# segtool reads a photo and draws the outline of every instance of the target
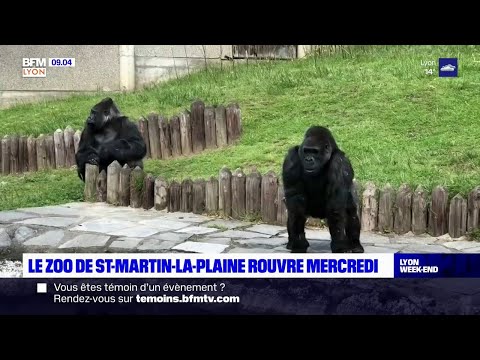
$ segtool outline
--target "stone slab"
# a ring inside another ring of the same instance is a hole
[[[221,237],[238,238],[249,239],[263,237],[268,239],[269,235],[257,233],[249,232],[250,231],[232,230],[228,230],[226,231],[220,232],[213,234],[209,234],[206,236],[211,237]]]
[[[182,221],[196,223],[201,223],[210,220],[210,218],[206,216],[191,213],[173,212],[171,213],[167,213],[161,217],[167,220]]]
[[[165,233],[161,233],[151,236],[152,239],[155,239],[165,241],[170,241],[178,244],[179,243],[185,241],[193,236],[193,234],[182,233],[170,232],[163,232]]]
[[[216,244],[230,245],[231,241],[231,239],[229,238],[215,238],[212,237],[208,238],[202,238],[195,241],[202,242],[204,242]]]
[[[178,244],[177,243],[172,241],[165,241],[154,239],[146,239],[142,244],[137,247],[137,250],[141,252],[157,252],[161,251],[163,252],[170,249],[174,246]]]
[[[163,218],[158,218],[156,219],[148,219],[140,221],[139,223],[149,227],[161,229],[159,230],[178,230],[192,225],[193,224],[185,221],[179,221],[171,220]]]
[[[422,244],[423,245],[415,244],[410,244],[405,248],[400,251],[400,252],[405,253],[448,253],[457,252],[452,250],[440,245]]]
[[[59,249],[71,249],[73,248],[78,249],[82,249],[101,248],[106,246],[110,237],[110,236],[91,234],[81,234],[59,246]]]
[[[273,247],[282,245],[286,245],[288,241],[286,238],[279,237],[276,237],[272,238],[263,238],[243,239],[235,240],[234,242],[241,245],[258,246],[258,245],[265,246],[271,246]]]
[[[448,248],[450,248],[458,250],[464,250],[469,249],[480,248],[480,242],[470,241],[452,241],[448,242],[442,243],[442,245]]]
[[[61,243],[65,236],[65,232],[62,230],[51,230],[53,231],[48,231],[42,234],[32,238],[24,242],[25,247],[57,247]]]
[[[1,211],[0,214],[0,222],[7,223],[13,222],[15,221],[19,221],[35,217],[39,217],[37,215],[24,213],[25,212],[15,211]]]
[[[14,238],[16,242],[22,243],[29,238],[33,237],[36,233],[36,231],[35,230],[25,226],[21,226],[17,228],[14,234]]]
[[[249,231],[266,234],[269,235],[276,235],[283,231],[287,231],[286,227],[282,226],[273,225],[265,224],[257,224],[250,227],[244,229],[244,230]]]
[[[250,225],[251,223],[239,221],[237,220],[231,220],[217,219],[203,224],[203,226],[210,227],[216,227],[222,229],[232,229],[240,227],[244,227]]]
[[[112,252],[130,252],[134,251],[137,247],[144,239],[142,238],[135,238],[123,237],[117,239],[111,243],[108,249]]]
[[[201,242],[196,242],[188,241],[177,245],[172,248],[174,250],[197,253],[210,254],[215,254],[222,253],[229,246],[227,245],[217,244]]]
[[[145,226],[138,226],[134,227],[131,227],[123,229],[112,231],[107,233],[107,234],[116,236],[133,237],[145,238],[155,234],[159,232],[159,228],[153,228]]]
[[[138,224],[134,222],[122,221],[105,218],[106,219],[100,219],[89,221],[84,222],[76,226],[71,229],[73,231],[83,231],[103,233],[107,234],[111,232],[138,226]]]
[[[17,223],[35,225],[47,226],[54,227],[65,228],[71,226],[81,220],[77,217],[74,218],[70,217],[63,217],[49,216],[47,217],[40,217],[28,219],[16,222]]]
[[[6,248],[10,247],[12,242],[10,237],[4,228],[0,228],[0,249],[2,248]]]
[[[178,233],[184,233],[196,235],[200,235],[212,233],[218,231],[218,229],[201,226],[194,226],[185,228],[181,229],[175,231]]]
[[[315,230],[311,229],[307,229],[306,228],[305,233],[307,240],[326,240],[330,241],[331,238],[328,229],[323,229]],[[279,235],[279,236],[284,237],[288,237],[288,233],[284,233]]]

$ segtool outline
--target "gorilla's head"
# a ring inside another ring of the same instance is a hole
[[[122,116],[119,110],[111,98],[105,98],[97,104],[92,108],[89,116],[87,119],[86,124],[89,129],[93,131],[97,131],[103,128],[107,122],[116,117]]]
[[[299,154],[305,174],[312,175],[318,174],[321,170],[329,161],[333,153],[337,148],[336,143],[331,133],[327,128],[319,126],[311,126],[305,134],[303,142],[299,148]]]

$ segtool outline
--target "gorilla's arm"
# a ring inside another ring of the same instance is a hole
[[[294,199],[304,198],[304,188],[302,178],[303,170],[300,158],[298,154],[299,145],[294,147],[290,148],[283,162],[282,175],[284,187],[285,197],[287,201]]]
[[[359,240],[360,232],[360,223],[357,214],[357,210],[353,192],[353,181],[354,173],[350,162],[342,151],[338,150],[332,155],[328,170],[327,179],[327,195],[326,199],[327,219],[332,241],[331,246],[333,252],[343,252],[352,247],[352,243],[355,246],[360,246]]]
[[[98,165],[99,157],[96,150],[94,146],[95,142],[93,135],[87,129],[83,129],[81,137],[79,143],[79,147],[77,153],[75,154],[77,166],[77,171],[80,179],[84,180],[85,174],[85,167],[87,163]]]
[[[350,162],[343,152],[337,149],[332,155],[329,164],[327,176],[327,199],[326,208],[329,213],[338,209],[345,209],[350,196],[350,192],[354,175],[353,169]]]
[[[118,123],[114,130],[118,132],[118,135],[114,141],[101,145],[99,149],[99,157],[109,164],[114,160],[118,160],[121,164],[130,161],[142,160],[146,154],[146,145],[142,136],[138,128],[134,123],[129,121],[126,117],[118,118]]]
[[[288,218],[287,222],[288,240],[287,248],[292,250],[292,252],[304,252],[308,245],[305,235],[305,225],[307,217],[306,210],[305,188],[303,180],[303,167],[298,152],[299,146],[295,146],[289,150],[284,160],[282,172],[283,181]]]

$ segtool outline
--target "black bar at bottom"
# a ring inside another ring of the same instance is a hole
[[[0,280],[0,315],[73,315],[77,314],[195,315],[306,315],[393,315],[480,314],[480,279],[456,278],[440,279],[216,279],[40,279],[8,278]]]

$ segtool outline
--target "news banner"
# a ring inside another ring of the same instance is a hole
[[[182,254],[178,253],[160,254],[50,254],[23,254],[23,278],[30,278],[431,278],[454,277],[480,277],[480,254],[302,254],[283,253],[279,254]]]
[[[362,254],[308,253],[303,254],[285,253],[238,253],[216,254],[182,253],[23,253],[22,277],[0,279],[0,314],[30,314],[35,315],[80,314],[210,315],[273,314],[389,314],[480,313],[480,254],[470,253],[446,254],[366,253]]]

